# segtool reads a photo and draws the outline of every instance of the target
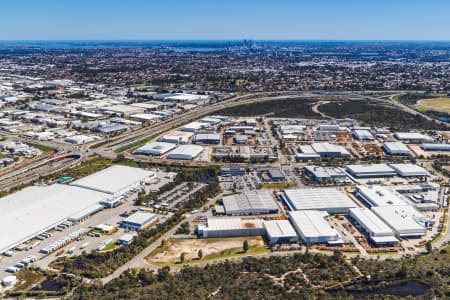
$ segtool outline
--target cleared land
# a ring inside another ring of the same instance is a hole
[[[435,111],[444,112],[448,114],[450,114],[450,97],[444,97],[440,98],[431,98],[427,99],[419,100],[415,106],[418,110],[423,111]]]
[[[190,239],[181,240],[173,239],[166,240],[163,246],[157,248],[146,258],[149,263],[158,266],[182,266],[180,259],[181,253],[185,253],[185,259],[183,263],[200,263],[208,261],[217,260],[233,257],[267,253],[268,249],[265,247],[263,239],[260,237],[241,237],[237,238],[230,238]],[[244,240],[248,240],[249,248],[248,252],[243,252],[243,246]],[[198,253],[201,249],[203,253],[203,257],[199,260]]]

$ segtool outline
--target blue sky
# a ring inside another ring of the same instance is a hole
[[[147,40],[174,39],[223,39],[227,40],[248,38],[257,39],[345,39],[368,40],[450,40],[450,0],[444,0],[300,0],[109,0],[0,0],[0,40],[47,39],[65,40],[76,39],[143,39]]]

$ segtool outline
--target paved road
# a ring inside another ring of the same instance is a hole
[[[198,214],[186,214],[186,219],[181,222],[168,231],[159,238],[149,246],[131,260],[117,269],[110,275],[101,279],[102,283],[105,284],[115,278],[119,277],[121,273],[128,269],[135,268],[152,268],[152,266],[146,263],[144,259],[148,255],[158,247],[160,246],[162,241],[167,239],[171,237],[176,231],[184,221],[192,221]],[[222,195],[221,193],[214,198],[210,199],[203,207],[208,207],[216,202],[216,200],[220,198]]]

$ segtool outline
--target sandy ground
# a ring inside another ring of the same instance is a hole
[[[197,257],[198,252],[201,248],[204,257],[211,254],[219,253],[225,250],[235,248],[242,248],[244,240],[248,240],[249,246],[262,245],[264,244],[262,238],[248,237],[239,238],[213,239],[195,239],[177,240],[175,239],[167,240],[164,251],[149,257],[149,262],[159,263],[163,263],[167,262],[174,263],[179,261],[180,256],[184,251],[186,260],[191,260]]]

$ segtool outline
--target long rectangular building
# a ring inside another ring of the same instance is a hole
[[[329,213],[348,213],[349,208],[356,207],[356,204],[343,192],[335,188],[304,188],[300,189],[286,189],[284,192],[283,198],[291,210],[318,210],[325,211]]]
[[[348,165],[345,170],[352,176],[356,178],[370,178],[391,177],[396,175],[395,170],[386,164],[367,164],[363,165]]]
[[[349,212],[349,217],[357,223],[357,227],[363,231],[369,238],[374,244],[379,245],[392,244],[396,244],[400,241],[395,237],[394,231],[369,209],[365,208],[358,208],[351,208]]]
[[[250,191],[237,195],[233,195],[227,196],[223,198],[223,203],[225,210],[225,214],[230,215],[242,215],[259,214],[263,214],[278,213],[279,208],[271,194],[268,190],[257,190],[255,191]]]
[[[71,183],[71,185],[105,193],[115,196],[119,196],[135,188],[138,188],[155,176],[154,172],[138,168],[119,165],[113,165],[113,166],[78,180]]]
[[[231,218],[225,217],[217,217],[213,218],[208,218],[207,223],[203,225],[197,225],[197,232],[200,237],[209,238],[229,237],[250,236],[256,236],[263,235],[265,231],[263,225],[262,220],[258,219],[243,219],[236,217]]]
[[[328,214],[325,212],[313,210],[307,211],[296,211],[290,212],[289,218],[293,225],[295,229],[301,238],[306,244],[317,243],[342,244],[343,242],[339,234],[336,229],[332,228],[327,222],[325,218]]]

